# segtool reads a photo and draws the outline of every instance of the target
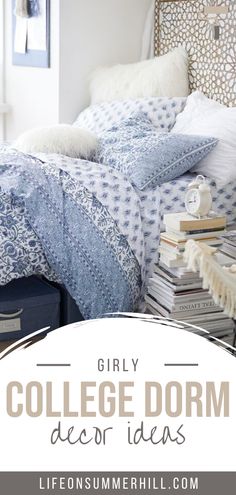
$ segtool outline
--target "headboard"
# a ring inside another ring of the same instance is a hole
[[[179,45],[185,45],[189,55],[189,75],[191,91],[198,89],[210,97],[226,105],[236,106],[236,0],[155,0],[155,55],[160,55]]]

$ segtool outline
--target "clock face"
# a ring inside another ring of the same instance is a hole
[[[185,203],[186,209],[189,214],[194,215],[198,214],[199,209],[200,205],[200,195],[198,190],[196,189],[192,189],[187,192],[186,197]]]

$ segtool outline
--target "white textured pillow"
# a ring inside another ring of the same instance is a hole
[[[177,116],[176,123],[171,132],[176,133],[193,135],[210,136],[218,138],[219,142],[213,151],[205,158],[198,163],[191,171],[200,173],[216,180],[219,184],[224,185],[236,179],[236,107],[229,108],[208,98],[200,92],[196,92],[188,97],[184,111]]]
[[[90,82],[91,104],[114,100],[129,98],[138,98],[156,96],[161,96],[174,97],[179,96],[184,97],[189,94],[188,69],[188,56],[186,50],[180,46],[167,54],[153,59],[136,63],[123,65],[117,65],[110,67],[99,68],[92,74]]]
[[[95,150],[98,144],[97,137],[89,131],[81,128],[77,128],[66,124],[60,124],[55,126],[31,129],[22,134],[14,141],[13,145],[16,149],[25,153],[32,153],[39,152],[63,154],[75,158],[81,158],[88,159]]]

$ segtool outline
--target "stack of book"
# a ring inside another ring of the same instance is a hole
[[[165,232],[161,234],[160,249],[160,262],[170,268],[184,267],[185,265],[183,258],[183,254],[187,240],[192,239],[205,243],[213,247],[220,248],[223,242],[221,238],[225,231],[226,221],[226,217],[213,215],[210,217],[198,219],[191,216],[184,212],[183,213],[169,214],[165,215],[164,218]]]
[[[189,271],[184,263],[183,254],[187,239],[194,239],[218,248],[222,246],[223,241],[221,237],[225,230],[226,221],[225,217],[213,215],[203,219],[196,219],[185,213],[165,215],[164,220],[166,231],[161,235],[159,263],[155,267],[153,275],[149,280],[146,298],[147,310],[154,314],[181,321],[207,330],[212,336],[220,338],[233,336],[234,324],[232,320],[226,316],[221,308],[215,304],[211,296],[207,290],[202,289],[202,281],[197,273]],[[232,265],[232,258],[217,250],[215,257],[222,266]],[[198,334],[202,331],[195,330]]]
[[[220,249],[220,251],[234,259],[232,261],[233,264],[236,259],[236,231],[234,230],[235,231],[230,231],[226,233],[222,236],[222,245]]]

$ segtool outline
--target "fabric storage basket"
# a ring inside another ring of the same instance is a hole
[[[61,298],[61,302],[60,306],[61,310],[61,319],[60,323],[62,327],[63,326],[84,320],[84,319],[79,309],[79,308],[74,300],[70,295],[64,286],[58,284],[54,282],[51,284],[56,287],[60,292]]]
[[[50,327],[50,331],[60,327],[60,292],[46,282],[34,276],[27,278],[12,281],[7,285],[0,288],[0,341],[4,340],[17,339],[21,338],[29,334],[46,327]]]

